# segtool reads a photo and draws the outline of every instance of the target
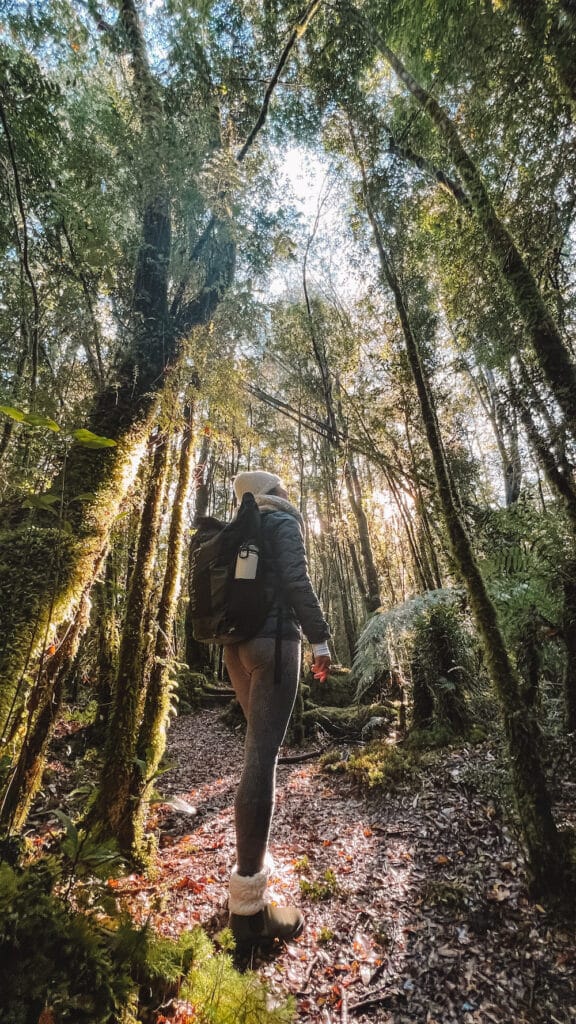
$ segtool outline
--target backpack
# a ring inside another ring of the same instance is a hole
[[[275,590],[266,579],[266,560],[260,511],[252,493],[246,492],[243,497],[236,518],[227,524],[212,517],[203,517],[198,520],[198,527],[191,541],[189,582],[190,618],[195,641],[224,645],[241,642],[255,636],[267,617],[275,597]]]

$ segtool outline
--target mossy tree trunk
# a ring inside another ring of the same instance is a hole
[[[24,826],[32,802],[41,785],[47,749],[53,734],[54,727],[62,701],[65,683],[70,669],[74,662],[80,641],[88,625],[90,612],[89,592],[85,590],[74,618],[56,650],[46,663],[43,675],[31,695],[27,710],[28,720],[25,733],[14,769],[9,777],[0,809],[0,830],[18,831]]]
[[[439,497],[455,564],[467,590],[471,610],[484,648],[488,670],[500,702],[508,749],[512,781],[534,889],[544,899],[563,900],[573,883],[566,849],[553,818],[549,793],[540,755],[541,737],[535,717],[522,700],[520,679],[507,650],[494,606],[489,596],[459,512],[444,451],[434,403],[402,291],[384,247],[377,219],[371,205],[365,182],[364,198],[378,253],[383,279],[392,292],[405,341],[407,354],[418,397],[427,439],[433,462]]]
[[[94,589],[95,625],[97,651],[96,674],[94,684],[94,689],[97,705],[95,724],[95,735],[104,738],[112,705],[114,682],[117,674],[120,637],[117,608],[117,574],[116,553],[112,546],[106,560],[104,578],[98,581]]]
[[[116,440],[116,448],[92,449],[75,442],[51,491],[59,496],[63,522],[55,527],[43,511],[4,524],[0,536],[0,736],[5,737],[27,686],[30,671],[53,629],[65,619],[95,574],[95,568],[107,544],[110,531],[138,467],[151,427],[157,396],[164,386],[167,368],[178,358],[180,338],[188,336],[194,325],[208,323],[234,273],[234,247],[227,226],[213,218],[197,255],[197,263],[205,265],[205,274],[196,297],[168,305],[168,287],[171,246],[171,203],[165,189],[161,154],[165,120],[158,83],[150,71],[134,0],[121,0],[119,19],[129,44],[133,73],[134,101],[141,130],[143,192],[142,238],[135,269],[132,317],[111,384],[98,395],[88,425],[93,432]],[[90,491],[95,496],[90,502],[76,502],[77,495]]]
[[[478,169],[462,142],[455,124],[432,95],[416,81],[399,58],[390,48],[377,30],[356,7],[345,3],[342,8],[355,20],[361,23],[371,41],[412,95],[426,112],[438,129],[453,161],[454,167],[468,194],[472,209],[482,229],[496,266],[515,303],[517,309],[524,323],[540,366],[554,398],[563,412],[572,435],[576,439],[576,368],[556,323],[541,294],[535,279],[508,229],[497,215]]]
[[[354,601],[352,591],[350,574],[348,570],[348,561],[342,549],[343,545],[338,539],[334,539],[334,564],[335,568],[334,581],[337,585],[337,591],[342,614],[343,627],[346,638],[349,660],[345,663],[351,665],[354,656],[356,639],[358,632],[354,612]]]
[[[180,583],[185,524],[186,503],[190,487],[193,457],[193,413],[190,407],[185,410],[185,426],[181,444],[177,483],[174,495],[166,553],[166,566],[158,611],[153,661],[147,685],[142,719],[139,730],[136,751],[136,764],[133,768],[129,795],[120,840],[124,852],[140,859],[144,856],[143,841],[148,803],[154,780],[165,749],[171,690],[170,664],[174,657],[173,642],[173,627]]]
[[[142,513],[136,558],[126,605],[126,610],[118,660],[118,671],[114,687],[114,698],[97,798],[88,813],[86,825],[99,836],[119,838],[121,849],[129,814],[130,790],[135,763],[138,733],[145,700],[146,664],[149,646],[146,628],[154,578],[154,570],[169,461],[169,447],[164,434],[156,437],[154,457],[149,474],[147,490]]]
[[[564,506],[570,525],[571,530],[576,541],[576,490],[572,468],[564,457],[559,458],[552,438],[552,430],[545,436],[537,424],[532,411],[532,400],[525,393],[527,382],[526,374],[522,373],[522,380],[518,383],[512,378],[510,382],[511,392],[518,413],[535,456],[551,489],[557,494]]]

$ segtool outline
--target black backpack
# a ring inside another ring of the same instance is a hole
[[[200,642],[224,645],[241,642],[255,636],[267,617],[275,597],[274,588],[266,578],[266,556],[260,511],[252,493],[246,492],[243,497],[236,518],[227,524],[212,517],[202,517],[191,541],[189,586],[190,616],[194,638]]]

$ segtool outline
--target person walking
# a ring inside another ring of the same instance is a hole
[[[263,546],[266,552],[265,570],[276,596],[264,624],[250,640],[225,647],[224,660],[235,693],[247,721],[243,768],[235,798],[236,862],[229,880],[229,924],[239,950],[293,938],[302,931],[304,917],[296,907],[279,908],[266,902],[265,891],[273,866],[268,845],[275,798],[275,781],[278,753],[285,736],[297,692],[300,667],[302,631],[311,644],[314,657],[312,668],[316,677],[326,679],[331,663],[329,645],[330,631],[309,577],[304,542],[304,525],[301,515],[291,502],[279,476],[261,470],[237,474],[233,486],[238,503],[246,492],[252,493],[262,514]]]

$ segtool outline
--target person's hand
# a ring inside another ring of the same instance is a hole
[[[321,682],[325,682],[328,676],[331,664],[331,659],[329,655],[316,655],[312,667],[313,677]]]

